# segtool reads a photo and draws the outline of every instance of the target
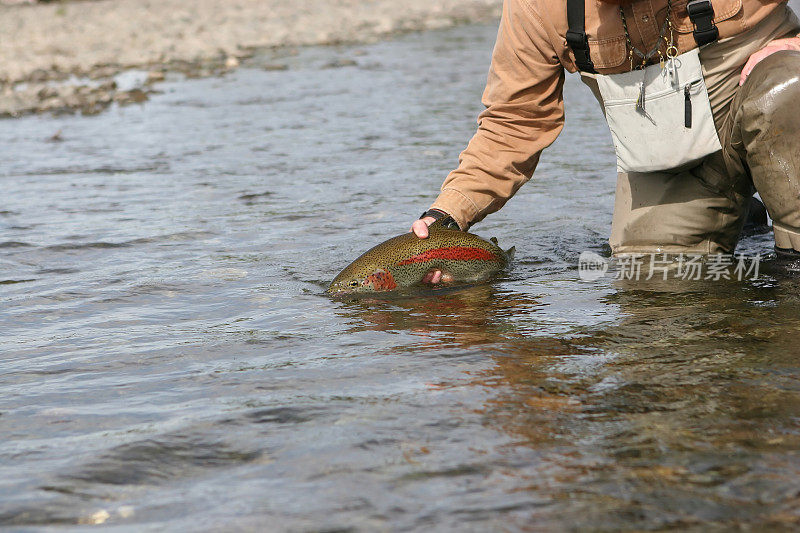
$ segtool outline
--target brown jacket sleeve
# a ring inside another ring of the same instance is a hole
[[[541,151],[552,144],[564,126],[563,95],[564,71],[542,21],[527,0],[505,0],[502,18],[486,88],[483,95],[483,104],[488,108],[479,116],[477,132],[459,159],[459,167],[447,176],[439,196],[432,207],[447,212],[465,229],[470,224],[501,208],[531,176],[538,162]]]

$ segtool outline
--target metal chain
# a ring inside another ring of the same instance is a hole
[[[675,58],[678,54],[678,50],[674,43],[674,29],[672,23],[672,0],[667,0],[668,8],[665,22],[661,29],[655,46],[647,54],[641,51],[633,45],[629,32],[627,20],[622,6],[619,8],[622,19],[629,55],[631,70],[641,69],[646,67],[648,61],[658,52],[662,65],[664,61],[664,57],[661,51],[662,41],[667,47],[667,58]],[[639,57],[642,61],[638,67],[634,68],[634,55]]]

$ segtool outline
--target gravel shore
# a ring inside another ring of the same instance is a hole
[[[195,0],[191,2],[176,0],[100,0],[40,4],[0,5],[0,116],[15,116],[32,112],[83,110],[86,114],[100,111],[113,102],[127,103],[147,99],[147,82],[159,81],[167,71],[176,70],[198,75],[214,74],[233,68],[256,50],[278,47],[371,41],[396,32],[441,28],[456,24],[489,20],[499,15],[502,0],[309,0]],[[115,76],[131,68],[148,72],[141,87],[123,89],[115,82]]]

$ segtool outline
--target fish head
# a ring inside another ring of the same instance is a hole
[[[326,293],[334,295],[366,294],[380,292],[391,291],[397,288],[400,283],[395,278],[393,270],[397,263],[398,250],[402,249],[403,243],[409,239],[408,234],[390,239],[366,251],[338,274],[331,283]]]
[[[330,286],[327,290],[327,293],[335,295],[360,294],[390,291],[397,288],[397,284],[392,274],[389,270],[374,265],[366,264],[358,264],[354,263],[343,270],[332,282]]]

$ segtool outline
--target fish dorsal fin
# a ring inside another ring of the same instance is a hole
[[[498,245],[498,239],[495,237],[491,237],[490,240],[493,244]]]

